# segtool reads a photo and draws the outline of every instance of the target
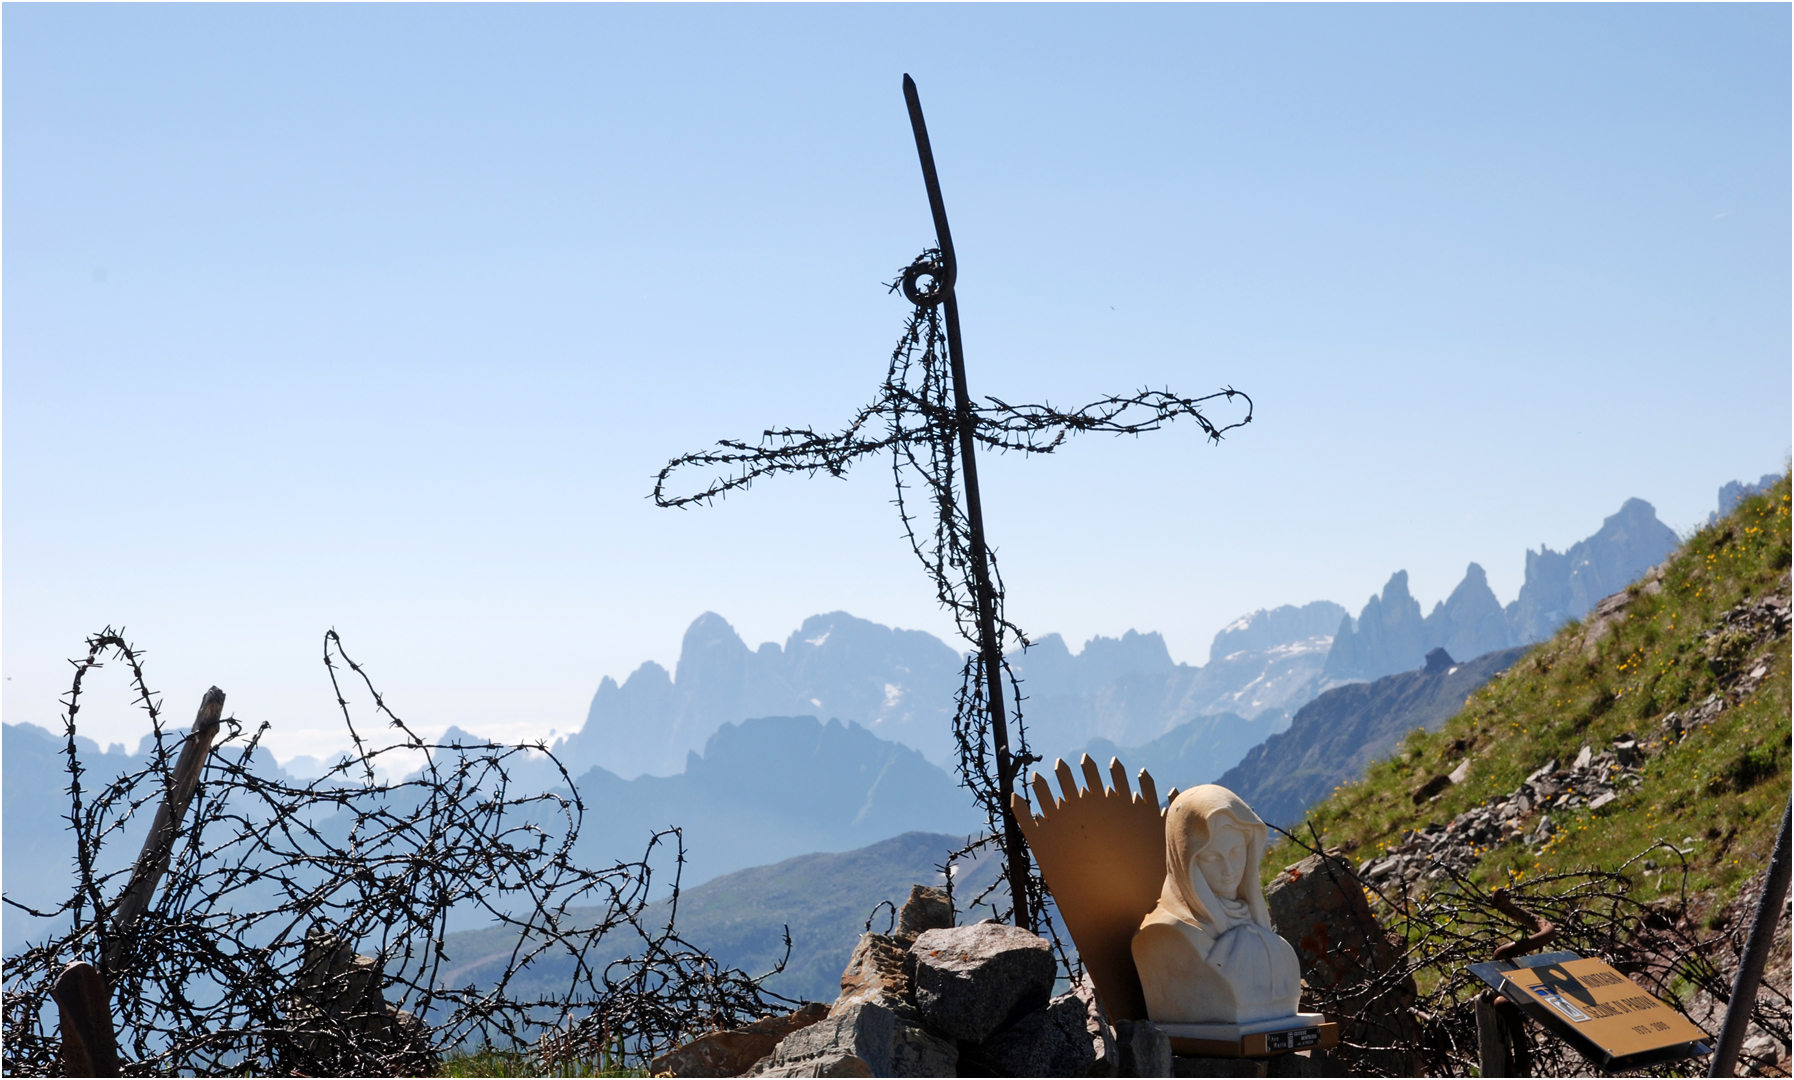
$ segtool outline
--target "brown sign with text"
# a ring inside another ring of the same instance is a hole
[[[1501,972],[1506,980],[1613,1057],[1628,1056],[1708,1038],[1704,1031],[1604,962],[1597,959],[1580,959],[1536,967],[1517,968]]]

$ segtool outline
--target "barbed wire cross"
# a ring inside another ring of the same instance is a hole
[[[771,428],[755,443],[732,439],[673,459],[657,475],[652,497],[661,508],[705,504],[774,473],[843,476],[860,458],[890,453],[897,504],[908,541],[964,637],[977,646],[964,667],[954,720],[961,778],[984,808],[991,830],[1002,838],[1015,923],[1032,929],[1044,913],[1045,891],[1030,868],[1025,843],[1007,799],[1019,772],[1034,761],[1021,723],[1019,685],[1001,650],[1005,632],[1025,646],[1030,640],[1003,615],[1004,591],[994,554],[985,543],[974,451],[1050,454],[1081,431],[1134,436],[1187,416],[1213,441],[1252,420],[1252,399],[1230,386],[1198,398],[1183,397],[1166,389],[1107,396],[1068,412],[1046,403],[1014,405],[992,395],[974,403],[967,389],[956,296],[957,263],[932,152],[914,81],[905,74],[904,90],[935,226],[936,240],[888,285],[913,305],[877,398],[836,433],[821,433],[811,428]],[[674,473],[695,468],[724,470],[695,491],[676,495],[668,485]],[[1206,403],[1244,404],[1244,414],[1224,424],[1211,421],[1202,410]],[[1011,745],[1003,682],[1009,677],[1016,738]],[[928,511],[911,510],[911,490],[921,489]]]

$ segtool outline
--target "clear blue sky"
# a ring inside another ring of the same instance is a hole
[[[1198,393],[1231,383],[1258,399],[1258,422],[1214,448],[1191,427],[1128,440],[1085,438],[1054,458],[984,463],[987,516],[1023,626],[1069,639],[1159,629],[1177,659],[1201,663],[1216,629],[1252,608],[1328,598],[1356,609],[1399,568],[1429,608],[1478,560],[1504,602],[1518,591],[1527,546],[1568,546],[1636,494],[1679,530],[1704,519],[1722,482],[1782,468],[1790,446],[1790,10],[1787,5],[1395,6],[132,6],[8,4],[4,10],[4,718],[50,725],[85,632],[125,624],[181,726],[212,682],[240,717],[273,720],[280,755],[324,749],[338,737],[318,640],[335,625],[407,720],[519,736],[576,728],[600,677],[675,658],[684,626],[715,609],[755,645],[829,609],[947,635],[949,626],[900,536],[882,462],[843,481],[781,479],[706,511],[658,511],[644,496],[669,456],[780,423],[835,427],[874,392],[905,309],[880,286],[932,238],[899,87],[905,70],[919,80],[954,226],[972,391],[1066,404],[1148,384]],[[117,670],[90,714],[96,738],[137,738]]]

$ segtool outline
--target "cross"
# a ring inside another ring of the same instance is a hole
[[[967,386],[956,294],[957,263],[934,159],[915,83],[906,73],[903,88],[935,228],[936,240],[889,285],[914,305],[877,400],[861,409],[845,429],[829,435],[807,428],[768,428],[757,443],[723,439],[716,448],[675,457],[658,474],[652,497],[662,508],[705,504],[768,474],[794,472],[842,477],[858,458],[890,451],[900,513],[909,542],[936,585],[939,601],[953,613],[961,634],[978,646],[965,663],[954,720],[962,780],[977,798],[1002,846],[1015,923],[1031,930],[1044,913],[1044,892],[1030,866],[1025,841],[1008,800],[1020,771],[1037,759],[1028,751],[1016,692],[1017,746],[1011,744],[1003,681],[1019,687],[1001,649],[1005,630],[1027,647],[1028,637],[1004,617],[1002,581],[984,535],[975,449],[1051,454],[1073,433],[1091,431],[1137,435],[1184,415],[1193,419],[1213,441],[1252,420],[1251,399],[1230,387],[1195,399],[1145,389],[1128,396],[1107,396],[1069,413],[1043,404],[1011,405],[993,396],[974,404]],[[669,495],[668,478],[686,466],[723,467],[728,471],[692,494]],[[919,480],[933,505],[931,536],[922,537],[904,495],[907,487]],[[1243,418],[1218,426],[1200,412],[1202,403],[1221,398],[1246,402]]]

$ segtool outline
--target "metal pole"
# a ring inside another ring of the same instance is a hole
[[[909,74],[904,75],[903,86],[941,253],[946,324],[971,545],[970,555],[975,581],[981,653],[997,763],[1004,849],[1016,926],[1033,929],[1027,898],[1028,864],[1025,841],[1010,806],[1016,771],[1009,744],[1002,686],[1002,653],[994,616],[994,593],[990,580],[974,452],[974,421],[965,374],[956,296],[957,265],[942,194],[916,86]]]
[[[1757,996],[1757,991],[1790,883],[1790,817],[1794,815],[1794,802],[1785,810],[1743,955],[1736,976],[1721,1034],[1710,1064],[1709,1077],[1732,1077]]]

